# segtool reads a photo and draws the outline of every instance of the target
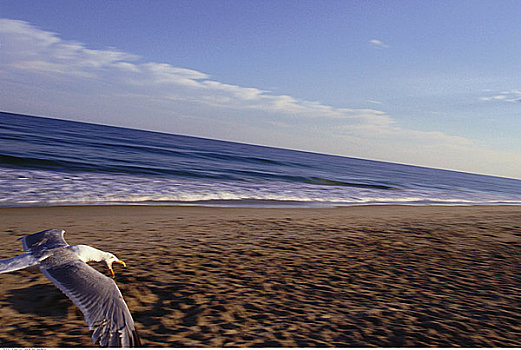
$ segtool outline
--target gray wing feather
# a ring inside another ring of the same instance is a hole
[[[36,259],[31,253],[27,253],[8,259],[0,260],[0,273],[4,273],[18,270],[37,265],[39,264],[40,260]]]
[[[68,245],[64,238],[65,231],[61,229],[50,229],[22,237],[22,241],[23,248],[26,252],[27,250],[36,251],[46,249],[58,248],[59,247],[64,247]]]
[[[45,276],[52,282],[80,308],[90,329],[94,331],[92,335],[92,340],[95,345],[99,341],[100,346],[119,347],[131,347],[140,345],[131,314],[117,286],[113,280],[102,274],[80,260],[76,260],[65,264],[41,269]]]

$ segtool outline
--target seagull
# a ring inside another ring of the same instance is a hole
[[[34,266],[38,266],[43,274],[61,290],[82,312],[90,330],[93,330],[92,337],[93,344],[98,344],[104,347],[137,347],[141,346],[139,338],[132,317],[119,289],[114,281],[88,265],[89,261],[105,262],[113,278],[115,276],[112,267],[112,263],[126,264],[114,255],[86,245],[69,245],[64,238],[65,231],[61,229],[50,229],[33,234],[21,237],[23,250],[28,252],[10,259],[0,260],[0,273],[10,272]]]

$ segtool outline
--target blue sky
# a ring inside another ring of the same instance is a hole
[[[0,110],[282,147],[510,177],[521,178],[521,24],[521,2],[517,1],[245,1],[136,1],[46,1],[0,0],[0,74],[3,84],[0,94]]]

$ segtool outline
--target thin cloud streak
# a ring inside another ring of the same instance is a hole
[[[374,39],[373,39],[369,41],[369,43],[372,47],[382,49],[386,49],[391,47],[380,40]]]
[[[503,91],[499,93],[489,96],[481,97],[480,100],[483,101],[496,101],[503,102],[516,103],[520,103],[521,101],[521,90],[511,90],[509,91]]]

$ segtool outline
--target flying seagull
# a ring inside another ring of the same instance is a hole
[[[89,261],[105,262],[114,278],[114,273],[112,267],[112,263],[119,263],[126,266],[124,262],[120,260],[114,255],[86,245],[69,245],[64,238],[65,231],[60,229],[51,229],[22,237],[23,250],[27,253],[8,259],[0,260],[0,274],[38,265],[42,273],[80,308],[91,331],[93,329],[92,340],[95,345],[98,341],[101,346],[118,347],[133,347],[141,345],[132,317],[119,289],[114,281],[88,265]]]

